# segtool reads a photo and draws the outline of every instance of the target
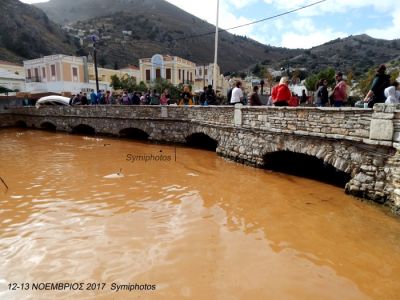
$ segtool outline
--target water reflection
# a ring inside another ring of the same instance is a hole
[[[110,139],[98,140],[91,138],[35,131],[1,130],[0,135],[0,170],[11,189],[0,196],[0,256],[3,262],[0,271],[0,299],[92,299],[123,299],[140,296],[149,299],[396,299],[400,289],[396,279],[400,274],[400,222],[378,207],[358,201],[345,195],[341,189],[301,178],[254,169],[228,162],[210,152],[178,147],[177,162],[126,162],[126,153],[143,155],[162,152],[173,155],[173,147]],[[140,283],[157,284],[156,292],[113,292],[108,289],[95,292],[44,292],[8,291],[8,282],[62,282]],[[119,178],[103,178],[121,169],[125,177]]]

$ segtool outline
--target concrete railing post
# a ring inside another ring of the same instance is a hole
[[[373,112],[371,121],[369,139],[372,140],[376,140],[389,142],[393,141],[394,130],[394,126],[393,122],[395,115],[395,110],[396,106],[394,105],[376,104],[373,109]]]
[[[234,117],[234,125],[239,127],[242,126],[243,121],[242,118],[242,109],[243,105],[241,103],[239,104],[235,104]]]

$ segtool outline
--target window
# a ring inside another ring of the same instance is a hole
[[[146,70],[146,81],[150,81],[151,79],[150,74],[150,70]]]
[[[31,79],[32,77],[31,71],[29,68],[27,71],[27,75],[28,79]]]
[[[34,70],[35,75],[35,79],[38,80],[39,78],[39,70],[40,69],[36,68]]]
[[[72,67],[72,80],[73,82],[77,82],[78,80],[78,68],[74,67]]]
[[[45,67],[42,67],[42,78],[45,79],[46,78],[46,74]]]
[[[181,80],[181,69],[179,69],[179,80]]]
[[[168,68],[166,70],[166,78],[167,80],[171,80],[172,78],[171,74],[171,70],[172,69]]]
[[[204,71],[204,75],[207,76],[208,74],[208,69],[205,69]]]
[[[160,79],[161,77],[161,71],[158,67],[156,70],[156,79]]]
[[[202,76],[202,69],[199,69],[199,76]]]
[[[54,77],[56,76],[56,66],[55,65],[51,65],[51,76]]]
[[[193,81],[193,73],[191,71],[190,76],[190,81]]]
[[[185,81],[185,72],[186,71],[182,70],[182,75],[183,75],[182,80],[183,84]]]

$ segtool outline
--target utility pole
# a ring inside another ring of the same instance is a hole
[[[215,53],[214,57],[213,76],[213,84],[214,90],[216,93],[217,89],[217,65],[218,47],[218,33],[219,27],[218,29],[219,11],[219,0],[217,0],[217,7],[216,24],[215,43]]]
[[[203,89],[205,85],[205,64],[203,64]]]
[[[95,73],[96,87],[96,93],[100,90],[99,87],[98,75],[97,60],[97,54],[96,43],[98,39],[99,38],[95,35],[92,36],[93,46],[94,64]]]

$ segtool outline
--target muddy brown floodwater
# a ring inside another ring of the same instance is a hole
[[[307,179],[252,168],[226,161],[212,152],[180,147],[175,150],[173,146],[158,145],[122,140],[3,128],[0,132],[0,175],[9,187],[0,186],[0,299],[265,299],[386,299],[400,299],[400,221],[381,207],[345,195],[342,189]],[[71,290],[60,285],[65,283],[76,286],[82,283],[84,290]],[[139,160],[141,155],[153,156],[150,161]]]

